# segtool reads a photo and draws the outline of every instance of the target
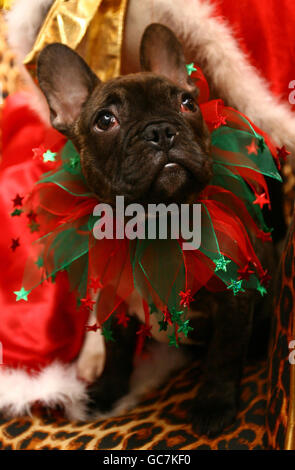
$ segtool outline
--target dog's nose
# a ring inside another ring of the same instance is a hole
[[[143,139],[160,148],[165,150],[169,150],[173,145],[175,137],[177,133],[176,129],[172,124],[168,123],[155,123],[147,125],[143,132]]]

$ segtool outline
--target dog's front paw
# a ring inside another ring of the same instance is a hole
[[[190,412],[193,429],[199,434],[204,434],[210,437],[214,437],[223,431],[228,426],[234,422],[237,413],[236,392],[236,387],[234,383],[223,384],[215,389],[213,386],[205,383],[200,389],[198,394],[191,408]]]
[[[79,357],[76,368],[77,372],[77,376],[80,380],[84,381],[89,384],[94,383],[98,377],[100,377],[103,371],[105,360],[105,355],[102,353],[98,353],[94,354],[88,353],[90,354],[84,354]]]
[[[94,383],[101,375],[103,371],[105,363],[106,356],[104,343],[103,336],[99,333],[88,332],[86,337],[76,365],[77,369],[77,377],[82,380],[90,384]]]

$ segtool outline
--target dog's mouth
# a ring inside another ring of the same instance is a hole
[[[154,183],[159,182],[163,180],[166,183],[177,188],[177,186],[183,182],[184,183],[191,173],[185,166],[180,163],[172,162],[167,163],[161,168],[156,177]]]
[[[168,162],[160,169],[152,183],[147,195],[149,202],[164,202],[168,203],[173,202],[185,202],[188,196],[192,193],[194,185],[194,177],[190,170],[183,166],[182,164],[174,162]]]
[[[164,163],[158,170],[148,191],[147,198],[151,201],[171,203],[170,202],[184,203],[191,199],[192,195],[197,196],[210,181],[212,174],[212,163],[209,157],[202,152],[190,153],[180,152],[175,149],[168,156],[169,160]]]

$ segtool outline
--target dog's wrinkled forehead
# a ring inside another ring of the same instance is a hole
[[[186,91],[176,85],[168,79],[152,73],[146,72],[139,74],[117,78],[97,87],[93,92],[91,99],[83,114],[89,118],[97,109],[110,108],[114,108],[126,119],[136,119],[159,117],[165,117],[165,111],[167,114],[176,111],[180,95],[185,93]],[[194,98],[197,94],[197,88],[193,94]]]

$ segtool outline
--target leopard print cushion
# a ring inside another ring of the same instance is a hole
[[[267,423],[267,427],[268,441],[271,448],[278,449],[295,449],[295,443],[294,432],[292,438],[287,443],[288,427],[292,424],[289,416],[289,409],[291,406],[291,398],[295,399],[290,392],[290,388],[291,368],[295,366],[291,366],[289,359],[289,342],[295,338],[292,333],[294,321],[295,277],[295,234],[294,230],[295,224],[295,212],[290,227],[280,265],[279,273],[277,281],[274,310],[274,321],[270,354],[268,402]]]
[[[5,24],[3,11],[0,8],[0,29],[1,33],[0,38],[0,85],[1,99],[0,104],[5,97],[14,92],[22,86],[24,85],[14,54],[8,46],[5,35],[6,31],[6,26]]]
[[[84,450],[104,450],[108,449],[117,450],[154,450],[177,449],[185,450],[198,449],[231,450],[262,449],[266,446],[265,432],[266,384],[267,380],[266,363],[260,362],[246,368],[242,384],[240,406],[240,410],[235,423],[224,431],[219,437],[212,439],[197,435],[192,429],[187,416],[188,405],[196,392],[198,386],[200,371],[198,366],[185,369],[159,390],[150,393],[138,407],[130,412],[118,417],[90,422],[69,422],[63,416],[61,410],[50,411],[36,406],[31,417],[24,417],[10,420],[0,419],[0,449],[25,450]]]

